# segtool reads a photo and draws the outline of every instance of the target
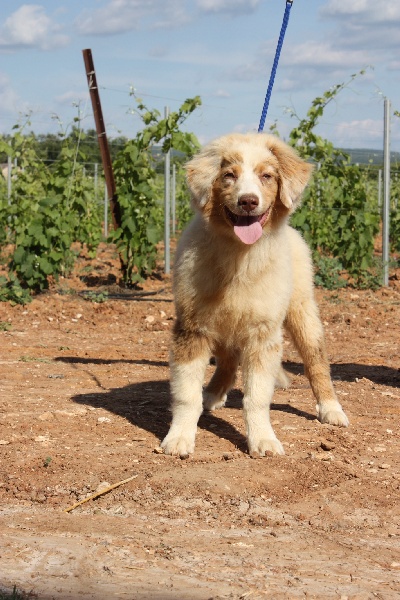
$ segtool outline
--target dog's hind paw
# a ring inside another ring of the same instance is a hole
[[[262,439],[255,443],[249,443],[249,454],[252,456],[265,456],[269,453],[280,455],[286,454],[281,443],[278,439],[274,438],[275,439]]]
[[[281,367],[276,378],[275,383],[275,388],[282,389],[286,389],[290,387],[292,379],[291,378],[287,372]]]
[[[166,455],[176,455],[182,458],[187,458],[191,454],[193,454],[195,445],[194,441],[188,437],[182,436],[171,437],[167,435],[160,445]]]
[[[203,405],[205,410],[212,411],[216,409],[224,406],[227,398],[227,394],[223,394],[222,396],[218,396],[215,394],[204,389],[203,394]]]
[[[318,419],[323,424],[328,424],[336,426],[347,427],[349,426],[349,421],[346,415],[341,407],[339,403],[335,402],[334,404],[329,404],[325,406],[317,405]]]

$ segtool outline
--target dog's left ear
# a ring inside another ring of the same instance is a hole
[[[280,187],[280,199],[283,204],[291,213],[295,211],[313,170],[313,166],[300,158],[292,148],[278,138],[269,136],[267,144],[269,149],[274,155],[278,161],[279,165]]]

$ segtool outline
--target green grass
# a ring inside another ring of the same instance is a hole
[[[38,598],[36,594],[32,592],[27,593],[23,591],[18,590],[14,584],[12,591],[0,590],[0,600],[33,600]]]

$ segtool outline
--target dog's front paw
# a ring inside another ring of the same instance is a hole
[[[164,451],[165,454],[172,455],[176,455],[182,458],[187,458],[191,454],[193,454],[195,445],[194,439],[188,436],[180,435],[182,436],[171,436],[168,434],[162,442],[161,447]]]
[[[318,418],[321,423],[344,427],[348,427],[349,421],[346,415],[338,402],[330,403],[326,405],[317,405]]]
[[[224,406],[227,398],[227,394],[223,394],[221,397],[204,389],[203,394],[203,405],[205,410],[211,411]]]
[[[249,445],[249,455],[255,455],[264,456],[268,453],[272,453],[274,454],[281,455],[285,454],[284,449],[280,441],[276,438],[271,438],[269,439],[261,439],[257,442],[249,440],[248,447]]]

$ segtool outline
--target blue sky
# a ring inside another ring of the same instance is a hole
[[[108,135],[131,136],[140,126],[139,117],[131,112],[135,105],[129,93],[131,86],[150,108],[176,110],[186,98],[200,95],[204,104],[186,122],[185,128],[195,133],[202,142],[232,131],[257,130],[285,7],[285,0],[40,0],[35,3],[3,0],[0,28],[0,133],[9,132],[14,124],[24,120],[24,115],[30,113],[31,129],[41,134],[68,128],[79,113],[86,129],[94,127],[81,50],[92,49]],[[389,97],[393,110],[400,110],[400,1],[390,0],[294,0],[266,123],[265,130],[276,120],[283,138],[296,124],[296,118],[290,116],[290,109],[303,118],[313,99],[335,84],[343,82],[360,69],[367,68],[365,75],[356,79],[326,110],[318,131],[339,146],[382,148],[383,124],[383,97]],[[400,151],[400,118],[393,116],[391,149]]]

